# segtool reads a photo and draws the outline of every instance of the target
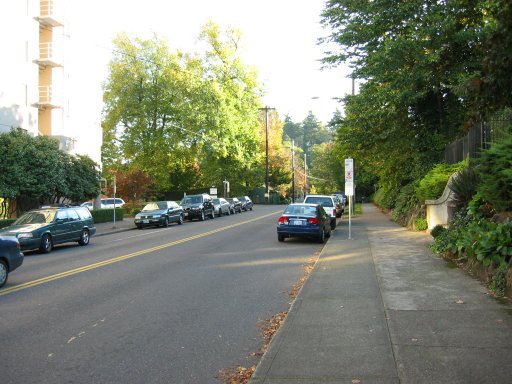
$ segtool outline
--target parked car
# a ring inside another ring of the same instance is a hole
[[[103,198],[101,199],[100,208],[103,209],[113,209],[115,204],[115,208],[121,208],[125,203],[124,199],[118,198]],[[91,210],[95,209],[94,208],[94,204],[92,201],[88,201],[81,204],[79,205],[82,207],[86,207]]]
[[[226,199],[222,198],[213,198],[213,202],[215,214],[218,216],[226,215],[230,215],[231,213],[230,204]]]
[[[125,203],[123,199],[119,198],[102,198],[101,201],[101,207],[102,209],[106,209],[121,208]]]
[[[184,210],[185,218],[191,220],[195,218],[204,221],[206,216],[208,216],[212,219],[215,218],[215,214],[212,200],[211,196],[205,193],[206,194],[188,195],[183,198],[180,203]]]
[[[231,212],[234,213],[238,212],[241,213],[242,211],[242,204],[239,199],[235,197],[233,198],[227,198],[226,200],[230,203],[231,207]]]
[[[82,207],[85,207],[89,209],[89,210],[93,210],[94,208],[93,203],[89,201],[87,202],[85,202],[79,205]]]
[[[331,235],[330,217],[326,213],[322,206],[316,204],[292,203],[286,207],[283,213],[279,218],[277,224],[277,231],[278,241],[283,242],[285,238],[294,237],[300,237],[315,238],[319,243],[324,243],[326,238]]]
[[[242,210],[244,211],[253,210],[253,203],[251,199],[247,196],[240,196],[242,197],[238,197],[238,199],[242,204]]]
[[[13,271],[23,264],[24,255],[21,251],[19,242],[16,237],[10,236],[0,236],[0,288],[5,285],[7,281],[9,273]]]
[[[141,212],[137,213],[134,219],[134,223],[138,229],[148,226],[160,226],[167,227],[170,223],[175,222],[180,225],[183,224],[184,218],[184,210],[176,201],[158,201],[148,203],[144,206]]]
[[[0,230],[0,236],[15,236],[18,240],[22,250],[28,250],[39,249],[40,252],[47,253],[53,249],[54,245],[69,242],[77,242],[83,246],[88,245],[91,237],[97,232],[90,211],[84,207],[42,207],[44,208],[29,211],[20,216],[12,225]]]
[[[324,209],[326,213],[330,218],[331,228],[333,231],[336,227],[336,217],[337,213],[336,208],[336,203],[333,196],[327,195],[306,195],[305,200],[304,198],[304,203],[317,204],[321,205]]]

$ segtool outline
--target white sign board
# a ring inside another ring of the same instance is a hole
[[[354,172],[353,159],[349,158],[350,159],[345,159],[345,195],[349,196],[353,196],[354,194]]]

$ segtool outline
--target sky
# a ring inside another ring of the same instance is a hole
[[[203,25],[210,20],[224,28],[236,28],[242,32],[242,59],[245,64],[257,68],[259,81],[263,84],[265,94],[263,104],[276,109],[282,118],[287,114],[296,122],[301,122],[311,112],[326,125],[336,110],[344,107],[335,99],[351,92],[352,84],[348,78],[349,70],[344,67],[321,70],[322,65],[320,61],[328,47],[317,45],[317,39],[329,34],[320,26],[320,15],[324,6],[324,0],[262,0],[256,1],[230,0],[90,0],[82,3],[84,8],[73,7],[75,15],[71,34],[83,35],[94,51],[88,55],[100,68],[95,73],[105,78],[107,65],[112,49],[111,41],[120,31],[142,38],[151,38],[153,34],[168,39],[170,51],[178,49],[188,53],[199,52],[197,37]]]

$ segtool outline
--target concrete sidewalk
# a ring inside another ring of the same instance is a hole
[[[348,241],[348,220],[344,220],[327,243],[311,275],[293,304],[287,317],[258,366],[251,380],[251,384],[318,383],[450,383],[512,383],[512,306],[501,303],[494,299],[479,282],[458,269],[449,267],[445,261],[430,252],[426,246],[431,240],[430,235],[409,231],[393,223],[373,205],[364,204],[362,216],[352,220],[352,239]]]

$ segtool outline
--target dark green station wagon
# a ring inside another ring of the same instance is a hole
[[[90,236],[94,235],[96,231],[91,214],[87,208],[83,207],[44,207],[44,208],[28,211],[21,216],[10,226],[0,230],[0,235],[7,236],[15,236],[18,240],[22,250],[29,250],[38,249],[43,253],[48,253],[53,249],[54,245],[69,242],[78,242],[78,244],[84,246],[89,244]]]

